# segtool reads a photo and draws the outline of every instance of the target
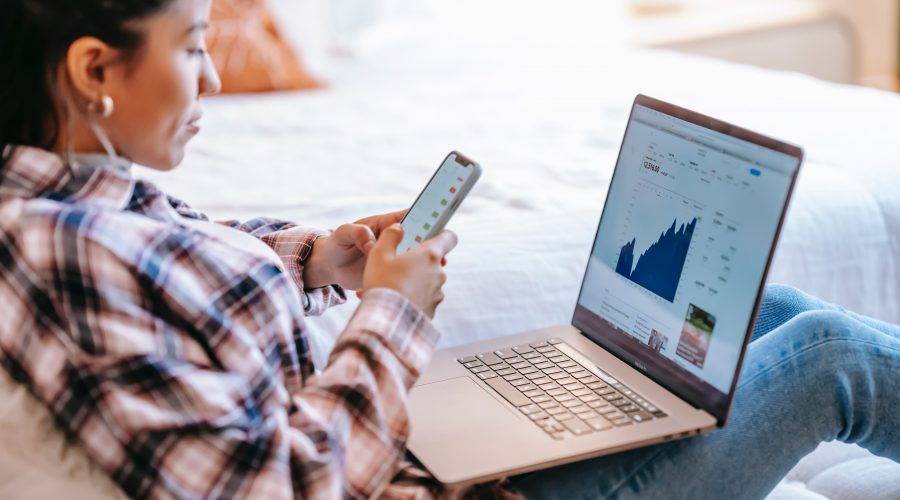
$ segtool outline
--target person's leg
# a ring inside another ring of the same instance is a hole
[[[900,461],[900,338],[863,324],[840,311],[805,311],[751,344],[728,425],[703,436],[594,459],[512,478],[513,485],[528,498],[617,498],[621,499],[736,498],[763,498],[800,458],[812,451],[821,442],[835,439],[860,445],[881,456]]]
[[[766,285],[751,340],[756,340],[802,313],[815,310],[838,311],[846,314],[850,317],[870,327],[900,339],[900,326],[894,325],[867,317],[847,310],[840,306],[829,303],[790,286],[776,284]]]

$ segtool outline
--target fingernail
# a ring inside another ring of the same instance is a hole
[[[373,247],[374,247],[375,243],[371,241],[369,241],[363,245],[363,252],[367,254],[370,252]]]

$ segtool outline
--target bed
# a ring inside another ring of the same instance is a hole
[[[202,134],[191,144],[185,163],[172,173],[138,171],[215,218],[247,218],[263,214],[324,227],[407,206],[447,151],[457,149],[482,162],[485,175],[450,225],[461,241],[449,257],[447,295],[434,320],[443,332],[443,347],[569,321],[632,100],[639,91],[804,146],[807,156],[770,275],[770,281],[791,284],[849,308],[887,321],[900,321],[900,97],[883,92],[825,83],[802,75],[775,72],[665,52],[635,50],[605,51],[586,44],[547,44],[528,39],[448,42],[432,35],[417,43],[389,44],[335,68],[328,88],[310,92],[218,97],[207,100]],[[839,479],[813,489],[814,481],[841,459],[864,460],[856,466],[871,472],[873,459],[888,469],[875,479],[900,477],[900,466],[845,446],[825,445],[832,453],[809,456],[769,498],[842,498]],[[355,306],[355,299],[310,321],[315,359],[321,364]],[[94,475],[83,481],[103,481]]]

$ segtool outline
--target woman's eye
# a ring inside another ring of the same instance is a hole
[[[202,55],[206,53],[206,49],[203,47],[199,47],[197,48],[193,48],[188,50],[189,53],[193,55]]]

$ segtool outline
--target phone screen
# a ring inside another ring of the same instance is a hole
[[[448,210],[455,209],[471,185],[468,181],[477,170],[476,165],[470,161],[459,157],[456,153],[451,153],[437,170],[428,184],[419,196],[403,220],[404,236],[398,248],[398,254],[406,251],[432,236],[442,229],[446,221],[444,215]]]

